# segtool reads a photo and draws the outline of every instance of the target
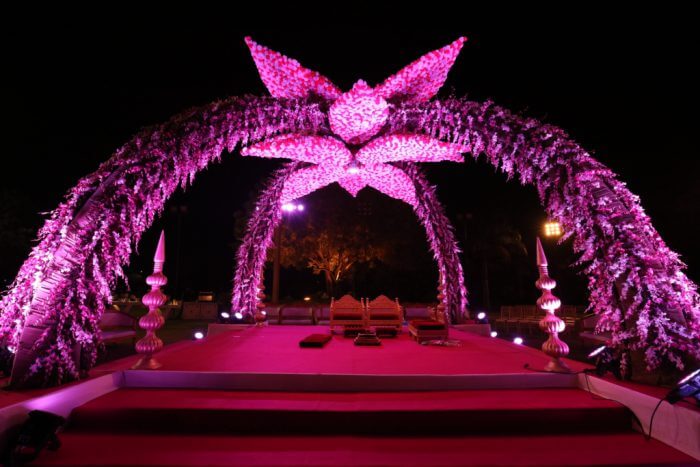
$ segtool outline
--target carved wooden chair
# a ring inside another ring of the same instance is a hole
[[[393,301],[384,295],[383,294],[371,301],[367,300],[366,303],[367,316],[369,321],[369,326],[384,327],[395,327],[399,331],[401,330],[403,321],[403,311],[397,299]]]
[[[363,328],[367,327],[367,321],[364,304],[349,295],[346,295],[337,300],[332,299],[330,306],[330,320],[329,324],[331,333],[333,333],[335,326],[351,327],[356,328]]]

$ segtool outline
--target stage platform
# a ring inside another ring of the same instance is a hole
[[[451,329],[449,336],[462,344],[454,347],[426,346],[411,340],[406,332],[375,347],[354,346],[353,340],[336,334],[324,348],[299,348],[299,341],[310,334],[328,332],[325,326],[274,326],[260,328],[233,326],[212,330],[205,339],[168,345],[156,358],[164,365],[156,371],[131,370],[135,356],[95,367],[91,379],[0,410],[18,415],[36,407],[69,416],[70,423],[61,437],[65,445],[57,452],[44,452],[36,465],[543,465],[692,465],[697,457],[700,416],[691,408],[663,404],[654,423],[654,436],[684,452],[656,440],[647,441],[635,428],[629,406],[648,431],[648,417],[659,397],[584,374],[553,374],[539,371],[549,359],[538,350],[497,339]],[[572,370],[580,373],[589,366],[569,360]],[[609,401],[586,391],[588,387],[596,394],[615,399]]]
[[[406,331],[393,338],[383,338],[380,346],[355,346],[352,339],[336,334],[324,348],[299,348],[299,342],[310,334],[329,331],[323,326],[271,326],[260,328],[236,329],[180,346],[175,346],[160,353],[157,359],[164,365],[157,372],[128,370],[124,372],[125,384],[130,387],[167,387],[252,390],[325,391],[432,390],[543,387],[577,387],[577,376],[532,371],[544,367],[549,358],[537,350],[498,339],[452,330],[450,336],[462,345],[454,347],[421,345],[410,339]],[[571,367],[578,372],[587,366],[570,360]]]

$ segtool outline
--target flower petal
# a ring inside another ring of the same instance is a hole
[[[339,177],[345,172],[335,167],[323,166],[313,166],[300,169],[292,174],[285,183],[280,200],[282,204],[288,203],[337,181]]]
[[[384,164],[378,164],[370,166],[365,166],[356,174],[350,174],[340,177],[338,183],[351,194],[354,196],[365,187],[369,186],[393,198],[401,200],[414,207],[417,205],[415,190],[412,180],[399,168]]]
[[[374,139],[360,149],[356,155],[357,160],[365,164],[374,164],[395,161],[428,162],[450,161],[457,162],[464,162],[461,153],[468,151],[466,147],[450,143],[446,143],[424,135],[402,134],[397,134]]]
[[[407,102],[421,102],[432,98],[442,86],[464,43],[467,38],[461,37],[457,40],[442,48],[428,53],[404,68],[375,88],[384,99],[403,96]]]
[[[293,134],[280,136],[263,141],[242,149],[240,153],[244,156],[250,156],[266,158],[279,158],[290,159],[322,165],[344,166],[352,160],[352,155],[342,142],[332,137],[310,136]]]
[[[312,93],[319,95],[327,99],[336,99],[342,92],[328,78],[316,72],[303,67],[298,61],[285,56],[280,53],[258,44],[249,37],[244,38],[259,72],[260,77],[272,96],[279,98],[300,98],[307,97]]]

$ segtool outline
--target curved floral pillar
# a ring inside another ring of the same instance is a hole
[[[274,231],[281,219],[281,205],[286,201],[285,194],[289,189],[288,185],[294,182],[294,175],[302,164],[297,162],[288,164],[274,175],[258,198],[255,209],[248,222],[246,234],[237,252],[237,262],[232,297],[232,312],[251,317],[256,310],[258,287],[263,274],[268,249],[271,245]],[[406,163],[394,169],[402,172],[415,187],[414,211],[425,229],[427,238],[438,265],[440,276],[444,278],[446,289],[445,304],[449,319],[456,323],[468,317],[466,291],[461,263],[458,255],[459,249],[453,230],[435,193],[435,188],[429,184],[420,168],[414,164]]]
[[[252,214],[247,224],[246,233],[236,255],[236,266],[231,304],[233,313],[240,313],[248,317],[252,317],[257,309],[258,297],[258,287],[262,282],[267,251],[271,245],[275,229],[279,225],[282,215],[280,202],[285,185],[291,175],[297,171],[302,164],[298,162],[290,162],[275,173],[259,196]]]
[[[444,288],[444,304],[447,317],[452,323],[457,323],[469,318],[469,313],[467,307],[467,292],[464,283],[464,274],[459,256],[460,250],[451,224],[444,211],[443,207],[437,198],[435,187],[429,184],[422,170],[417,164],[405,163],[402,168],[411,179],[416,187],[417,204],[414,210],[425,229],[428,241],[438,265]]]
[[[411,170],[411,163],[457,160],[457,153],[485,154],[489,161],[510,176],[518,175],[522,183],[535,185],[548,215],[562,223],[581,256],[589,282],[591,309],[600,316],[599,331],[612,331],[612,346],[626,354],[635,350],[651,370],[667,362],[681,370],[688,359],[700,359],[700,301],[695,284],[683,274],[684,265],[661,239],[636,199],[608,168],[595,160],[560,129],[513,114],[497,106],[460,99],[434,100],[465,41],[461,39],[420,58],[374,88],[360,81],[345,94],[322,75],[304,68],[296,61],[247,40],[261,76],[273,97],[261,98],[233,98],[181,114],[163,125],[144,130],[70,191],[39,232],[39,241],[0,303],[0,342],[16,353],[12,376],[14,386],[58,383],[74,378],[94,363],[99,337],[98,323],[113,286],[140,237],[177,187],[185,187],[199,170],[218,158],[225,147],[231,151],[239,144],[264,157],[282,157],[288,147],[314,148],[303,161],[314,166],[306,172],[317,188],[336,181],[353,194],[369,184],[413,205],[427,232],[440,267],[446,276],[459,267],[448,226],[430,188]],[[447,301],[463,304],[462,287],[451,280],[445,282]],[[328,170],[327,149],[347,163],[344,172]],[[289,165],[284,170],[303,179],[303,167]],[[266,205],[274,225],[279,204]],[[384,184],[382,174],[391,174],[396,183]],[[281,142],[269,138],[279,134],[289,135]],[[238,298],[247,303],[250,288]],[[291,197],[305,194],[300,190],[286,193]],[[451,308],[453,320],[462,306]]]
[[[517,174],[522,184],[534,185],[549,216],[562,224],[568,237],[574,235],[574,249],[581,255],[579,261],[588,277],[591,310],[600,316],[598,331],[612,331],[611,346],[624,352],[623,371],[631,353],[639,355],[649,370],[667,362],[679,369],[693,359],[700,359],[700,301],[696,285],[682,273],[685,266],[679,258],[663,241],[640,205],[638,197],[631,193],[611,170],[596,160],[560,129],[510,112],[489,102],[481,103],[458,98],[415,105],[399,105],[388,120],[389,131],[403,132],[410,128],[445,141],[456,142],[467,147],[474,158],[482,154],[495,166],[511,177]]]
[[[53,212],[39,233],[39,242],[21,268],[9,291],[1,298],[0,341],[16,353],[12,373],[12,384],[17,387],[60,383],[78,377],[80,370],[93,366],[100,338],[98,323],[117,278],[123,277],[122,266],[128,262],[133,246],[162,209],[166,200],[179,187],[187,187],[198,171],[219,158],[224,149],[231,151],[239,144],[254,142],[281,132],[325,132],[326,117],[317,104],[304,100],[283,101],[269,98],[231,98],[175,117],[165,124],[146,129],[121,148],[95,172],[81,180],[68,194],[65,201]]]

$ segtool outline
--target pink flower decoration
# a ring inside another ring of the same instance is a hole
[[[394,97],[403,97],[409,102],[421,102],[426,101],[435,96],[444,83],[450,70],[467,39],[463,36],[452,43],[440,49],[430,52],[407,66],[375,88],[379,95],[387,99]]]
[[[328,99],[335,99],[340,96],[341,92],[329,79],[316,72],[303,67],[299,62],[258,44],[249,37],[245,39],[262,80],[272,96],[278,98],[296,98],[307,97],[312,93],[316,94]]]
[[[272,95],[276,97],[298,98],[316,94],[335,101],[329,109],[328,117],[331,130],[349,145],[357,145],[369,142],[354,154],[338,139],[331,137],[285,135],[261,142],[242,150],[242,155],[270,158],[282,158],[311,163],[315,166],[300,169],[289,177],[283,189],[281,203],[286,203],[330,184],[336,182],[354,196],[366,186],[370,186],[390,196],[416,206],[415,188],[409,177],[400,169],[384,163],[402,161],[421,162],[462,161],[461,153],[467,151],[466,147],[443,142],[423,135],[398,134],[372,139],[382,130],[389,116],[389,106],[386,99],[399,97],[410,102],[421,102],[434,96],[443,84],[466,38],[461,38],[445,47],[427,54],[403,69],[374,89],[362,80],[357,81],[351,90],[344,94],[326,77],[302,67],[297,61],[262,46],[246,38],[262,80]]]
[[[331,130],[349,144],[362,144],[378,133],[385,123],[389,114],[387,102],[373,89],[363,81],[359,80],[350,91],[340,96],[331,107],[328,114]]]
[[[346,97],[351,108],[358,105],[351,103],[353,99],[359,101],[371,100],[377,97],[385,99],[400,98],[410,102],[422,102],[434,97],[443,84],[466,39],[462,37],[440,49],[428,53],[404,68],[375,88],[373,93],[368,93],[369,87],[363,82],[358,82],[353,88],[355,95]],[[272,96],[280,98],[301,98],[316,94],[331,100],[338,99],[342,93],[328,78],[316,72],[303,67],[295,60],[256,43],[249,37],[245,38],[263,82]],[[345,129],[332,130],[348,141],[343,135]],[[362,131],[356,131],[351,138],[356,134],[361,135]]]
[[[286,181],[280,201],[282,205],[328,185],[337,182],[353,196],[366,186],[370,186],[391,197],[402,200],[415,207],[416,203],[415,189],[409,177],[401,169],[384,163],[399,161],[426,162],[435,162],[446,160],[462,162],[461,154],[466,148],[454,144],[441,142],[423,135],[394,135],[377,138],[360,149],[354,156],[344,143],[332,137],[327,137],[296,135],[284,135],[244,148],[241,155],[268,158],[283,158],[313,163],[315,165],[295,171]]]

